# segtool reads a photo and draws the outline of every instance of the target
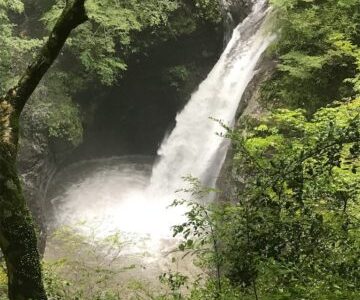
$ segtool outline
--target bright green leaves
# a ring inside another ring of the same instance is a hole
[[[62,11],[65,7],[65,1],[56,1],[56,2],[49,11],[45,13],[43,17],[41,19],[45,24],[48,30],[51,30],[55,24],[60,15]]]
[[[79,109],[74,103],[70,97],[69,97],[61,100],[61,101],[50,103],[49,112],[46,122],[48,126],[49,134],[50,137],[60,138],[69,142],[76,146],[82,142],[82,125],[80,117]]]
[[[352,101],[336,103],[331,107],[322,108],[315,113],[311,119],[307,119],[302,110],[277,110],[261,121],[259,125],[245,135],[241,132],[236,130],[230,133],[235,149],[235,155],[233,173],[233,185],[237,195],[238,206],[230,205],[223,215],[225,225],[221,236],[222,253],[228,269],[224,268],[232,282],[245,282],[249,276],[256,276],[258,285],[264,295],[287,295],[288,299],[317,299],[324,293],[324,300],[332,294],[334,299],[352,299],[356,293],[360,271],[354,258],[358,256],[358,245],[360,238],[357,229],[359,225],[360,177],[358,170],[360,166],[360,99]],[[266,277],[271,274],[271,281]]]
[[[131,7],[127,7],[126,2],[115,1],[111,0],[105,1],[90,0],[86,2],[86,7],[89,21],[78,28],[68,42],[69,49],[73,54],[79,58],[87,73],[98,76],[104,84],[109,85],[115,81],[118,76],[126,70],[126,66],[123,53],[118,53],[118,48],[123,48],[131,43],[131,32],[140,30],[142,25],[138,19],[136,13]],[[64,6],[64,2],[60,1],[45,15],[43,19],[50,29],[52,27],[59,14]]]
[[[84,88],[84,84],[109,85],[116,84],[126,72],[129,61],[139,61],[148,56],[154,48],[170,40],[174,40],[184,36],[188,37],[198,29],[199,34],[202,28],[216,25],[210,20],[219,8],[218,3],[211,1],[164,0],[104,0],[86,0],[86,7],[89,20],[73,31],[51,70],[52,80],[46,79],[40,88],[45,96],[32,100],[32,104],[39,109],[39,113],[33,121],[39,125],[40,130],[45,127],[48,135],[70,141],[76,145],[81,139],[82,129],[78,108],[75,104],[71,104],[71,98]],[[43,37],[48,35],[46,31],[51,30],[65,5],[65,0],[22,0],[0,0],[0,93],[3,93],[16,84],[20,76],[44,42]],[[175,68],[167,74],[172,86],[176,89],[182,87],[188,76],[189,70],[179,68]],[[64,75],[72,79],[65,83],[62,79]],[[58,112],[62,112],[65,116],[62,120]],[[54,83],[58,79],[58,87],[54,87]],[[195,2],[199,1],[200,5],[195,6]],[[202,36],[208,34],[201,31]],[[28,124],[32,124],[30,116]],[[49,100],[49,105],[44,104]]]
[[[22,13],[24,9],[24,5],[22,1],[18,0],[0,0],[0,12],[1,10],[5,10],[12,11],[18,13]]]
[[[322,56],[315,56],[307,55],[301,52],[297,51],[293,51],[286,54],[281,57],[282,61],[278,66],[278,68],[280,71],[288,73],[292,77],[300,79],[305,79],[311,76],[311,73],[315,70],[321,69],[326,61],[326,58]]]
[[[75,145],[79,144],[82,139],[82,126],[78,108],[72,101],[69,90],[70,85],[64,83],[62,79],[65,75],[58,71],[55,76],[49,76],[44,80],[48,86],[40,85],[25,112],[23,117],[27,119],[25,123],[27,127],[32,127],[28,135],[29,136],[35,132],[44,131],[45,135],[52,137],[61,138]],[[28,63],[33,59],[37,52],[43,44],[43,40],[31,37],[28,34],[31,30],[14,21],[22,20],[21,15],[24,11],[24,5],[25,1],[19,1],[0,1],[0,79],[0,93],[5,93],[10,87],[15,86],[20,76],[24,71]],[[62,8],[60,1],[52,14],[45,15],[45,19],[49,22],[57,18]],[[72,80],[74,83],[80,80]]]
[[[278,8],[285,11],[289,9],[292,9],[298,2],[298,0],[270,0],[271,4],[277,8]]]
[[[78,69],[91,80],[98,79],[105,85],[110,85],[118,80],[125,72],[127,68],[127,62],[132,55],[146,55],[149,50],[158,44],[185,34],[190,34],[205,23],[213,24],[220,21],[220,7],[217,1],[201,0],[192,1],[176,0],[148,0],[144,1],[136,0],[107,0],[103,1],[97,0],[86,0],[86,8],[89,21],[79,27],[73,32],[64,49],[63,53],[78,59],[83,68]],[[52,1],[53,6],[41,18],[48,30],[51,30],[65,5],[65,0]],[[0,0],[0,20],[3,13],[7,20],[7,14],[3,12],[3,8],[21,13],[24,7],[22,0],[10,1]],[[12,32],[15,25],[9,21],[6,28],[2,28],[3,36],[7,32]],[[46,6],[42,3],[37,3],[33,5],[49,7],[50,3],[46,1]],[[10,40],[15,38],[12,34],[8,33]],[[0,53],[1,59],[10,61]],[[9,69],[8,64],[3,69]],[[16,66],[23,67],[17,62]],[[18,38],[22,41],[27,39]]]
[[[40,132],[49,138],[53,138],[65,141],[75,146],[79,145],[82,142],[83,130],[81,117],[78,105],[74,103],[69,94],[73,84],[78,86],[82,83],[63,72],[59,72],[49,74],[39,86],[34,93],[22,116],[24,125],[23,129],[25,136],[29,137],[35,133]]]
[[[110,85],[123,75],[127,68],[127,62],[130,56],[137,54],[144,55],[153,47],[162,42],[193,32],[204,23],[214,24],[221,20],[221,11],[217,1],[201,0],[193,1],[171,0],[148,0],[144,1],[136,0],[108,0],[104,1],[96,0],[87,0],[86,7],[89,21],[78,28],[69,40],[67,49],[73,53],[75,57],[79,57],[82,64],[85,68],[87,75],[98,77],[103,84]],[[42,19],[51,27],[64,5],[64,1],[59,1]]]
[[[257,288],[259,299],[354,299],[358,298],[360,271],[358,263],[360,238],[358,232],[360,216],[360,99],[356,96],[360,90],[359,44],[360,2],[352,0],[337,1],[272,0],[278,12],[276,23],[280,29],[278,41],[274,48],[279,61],[278,69],[263,90],[268,101],[277,102],[275,106],[289,108],[275,110],[258,121],[252,120],[246,131],[236,130],[229,132],[234,151],[233,166],[231,173],[231,186],[229,203],[221,203],[218,208],[208,207],[210,219],[206,224],[212,224],[218,242],[222,276],[226,277],[240,294],[237,298],[256,299],[253,293]],[[180,234],[197,224],[188,222],[178,227]],[[186,250],[187,243],[182,243],[182,250]],[[216,260],[209,261],[213,268]],[[209,239],[209,232],[202,231]],[[191,215],[187,218],[191,221],[195,217]]]
[[[134,39],[134,34],[160,26],[166,26],[169,15],[178,7],[177,2],[165,0],[161,1],[140,1],[136,0],[128,1],[121,1],[109,0],[105,1],[93,0],[88,0],[86,7],[90,22],[79,29],[78,32],[71,41],[72,49],[79,54],[81,61],[87,70],[100,76],[101,81],[105,84],[109,85],[115,81],[117,77],[123,73],[127,69],[126,60],[129,54],[133,53],[136,48],[134,47],[137,42]]]
[[[273,146],[273,149],[286,147],[292,144],[301,144],[305,147],[314,147],[316,143],[323,139],[325,132],[331,130],[332,139],[337,139],[347,133],[349,138],[356,140],[356,129],[359,125],[360,103],[360,98],[354,101],[334,103],[333,107],[320,108],[309,121],[305,116],[305,110],[299,110],[278,109],[263,119],[263,123],[253,129],[252,133],[248,133],[247,142],[250,152],[254,149],[262,149],[265,151],[267,147]],[[283,144],[286,142],[288,145]]]
[[[26,65],[26,59],[33,58],[34,51],[41,45],[41,41],[37,39],[32,39],[26,36],[26,33],[15,33],[18,29],[16,25],[10,21],[9,16],[10,13],[15,13],[19,14],[23,12],[24,8],[23,2],[17,0],[15,1],[0,1],[0,76],[1,79],[0,84],[0,93],[3,93],[17,82],[18,77]]]
[[[70,143],[76,146],[81,143],[83,130],[79,112],[79,108],[75,105],[70,97],[59,99],[54,99],[54,93],[50,93],[48,98],[36,98],[30,102],[31,106],[25,112],[24,119],[29,119],[31,114],[31,119],[26,122],[31,124],[39,130],[44,129],[46,134],[51,138],[61,139]]]
[[[199,17],[205,20],[207,20],[214,23],[220,23],[222,18],[221,14],[220,1],[210,0],[194,0],[192,1],[196,4],[195,5],[199,11]]]
[[[87,14],[90,20],[94,21],[99,26],[99,30],[109,30],[108,34],[119,32],[128,32],[131,30],[140,30],[141,26],[140,22],[138,21],[134,10],[122,4],[124,1],[108,0],[104,1],[96,0],[91,0],[86,3]]]
[[[180,6],[180,1],[174,0],[161,0],[159,1],[138,1],[134,4],[139,12],[139,19],[142,20],[144,27],[153,28],[153,29],[159,27],[169,25],[169,18],[173,12],[175,12]]]
[[[122,56],[118,55],[116,51],[116,42],[113,35],[107,34],[103,30],[95,31],[95,25],[89,22],[89,23],[83,25],[69,42],[70,51],[79,57],[81,63],[84,67],[86,71],[93,75],[98,75],[103,84],[109,85],[127,68]],[[126,35],[123,40],[124,43],[128,43]]]
[[[328,41],[331,47],[326,54],[326,58],[329,63],[338,64],[343,68],[350,68],[354,71],[351,73],[352,77],[345,78],[343,82],[351,85],[354,92],[359,96],[360,90],[360,45],[355,43],[348,38],[343,34],[335,33],[328,36]]]
[[[339,2],[334,0],[318,1],[283,0],[272,1],[277,13],[275,28],[280,30],[279,39],[274,48],[276,54],[280,60],[277,74],[264,90],[264,96],[270,101],[275,99],[294,106],[306,107],[312,112],[321,105],[335,99],[346,97],[352,97],[359,92],[359,42],[360,33],[358,25],[360,21],[360,2],[351,0]]]

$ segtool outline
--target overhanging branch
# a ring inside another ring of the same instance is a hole
[[[13,106],[17,115],[20,115],[27,101],[43,77],[55,60],[60,52],[72,30],[87,20],[86,10],[84,5],[86,0],[68,0],[65,7],[55,25],[46,42],[40,51],[39,55],[36,58],[33,63],[29,65],[16,86],[8,91],[4,98],[8,102]]]

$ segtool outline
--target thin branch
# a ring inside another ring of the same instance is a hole
[[[86,10],[84,4],[86,0],[69,0],[66,5],[48,38],[34,62],[30,64],[20,79],[17,85],[8,91],[6,95],[2,98],[10,103],[15,109],[16,116],[19,116],[29,98],[45,74],[51,66],[59,54],[67,39],[71,31],[87,20]]]

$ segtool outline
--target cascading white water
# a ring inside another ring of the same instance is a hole
[[[243,92],[254,75],[256,66],[262,54],[274,38],[266,34],[263,29],[264,19],[268,12],[266,0],[258,0],[254,5],[252,13],[234,30],[233,36],[215,67],[193,95],[183,110],[177,115],[175,128],[162,144],[158,152],[160,158],[152,170],[152,174],[135,164],[113,159],[97,162],[90,162],[87,168],[83,163],[62,172],[55,183],[62,187],[52,200],[56,209],[57,224],[73,224],[82,220],[91,224],[95,223],[99,232],[104,235],[114,230],[150,235],[153,240],[170,237],[170,227],[181,219],[182,210],[167,210],[167,206],[175,199],[174,191],[184,186],[182,176],[193,175],[206,184],[214,184],[223,163],[228,143],[215,133],[222,129],[219,124],[208,117],[213,117],[229,125],[233,124],[236,111]],[[75,179],[70,176],[74,171],[79,173]],[[64,178],[69,180],[64,183]]]
[[[158,152],[161,158],[153,170],[150,186],[151,191],[157,194],[170,194],[183,185],[182,176],[191,175],[203,180],[205,184],[214,182],[219,173],[223,160],[218,158],[225,153],[221,149],[224,139],[214,134],[221,129],[218,123],[208,118],[212,117],[218,119],[228,125],[232,124],[242,95],[255,73],[255,68],[259,58],[272,40],[271,36],[264,36],[260,28],[267,13],[266,2],[262,0],[255,3],[252,12],[234,31],[233,36],[218,62],[205,80],[194,94],[182,112],[176,117],[176,126],[172,133],[163,143]]]

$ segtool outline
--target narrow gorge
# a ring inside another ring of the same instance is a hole
[[[359,245],[360,211],[360,2],[355,0],[124,0],[0,0],[0,93],[0,222],[0,300],[358,300],[360,287]]]

